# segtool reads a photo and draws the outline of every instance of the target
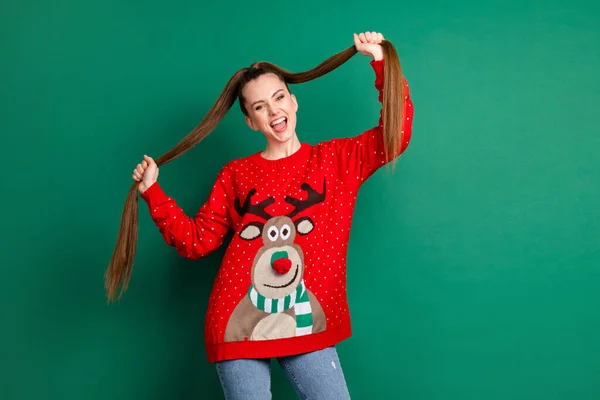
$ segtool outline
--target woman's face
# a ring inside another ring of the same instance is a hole
[[[284,82],[283,82],[274,74],[268,73],[262,75],[246,84],[243,90],[243,95],[245,99],[245,106],[248,113],[246,121],[250,128],[254,130],[260,130],[266,136],[267,140],[282,143],[287,141],[295,135],[296,119],[296,113],[298,109],[298,105],[295,96],[289,93]]]

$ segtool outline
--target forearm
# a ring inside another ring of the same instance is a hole
[[[198,259],[211,253],[221,245],[229,229],[229,223],[226,213],[218,213],[214,211],[218,206],[208,200],[193,217],[186,215],[181,207],[176,203],[174,199],[166,195],[156,183],[143,193],[142,197],[148,204],[151,217],[158,228],[165,242],[170,246],[174,247],[181,256],[192,259]]]

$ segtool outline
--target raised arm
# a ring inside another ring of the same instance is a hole
[[[356,136],[338,139],[331,141],[334,153],[337,159],[338,173],[341,179],[348,181],[355,181],[360,185],[382,166],[401,155],[407,148],[412,137],[413,105],[410,95],[408,83],[403,76],[402,80],[404,99],[403,119],[399,134],[401,139],[396,150],[391,159],[385,160],[383,104],[384,98],[384,61],[381,47],[378,43],[383,37],[376,34],[370,40],[375,43],[368,43],[356,44],[360,37],[355,36],[355,44],[361,53],[372,57],[370,64],[375,73],[375,80],[374,84],[378,94],[378,100],[382,106],[377,125]]]

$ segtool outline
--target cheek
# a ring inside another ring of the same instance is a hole
[[[262,115],[255,115],[253,119],[254,123],[259,127],[268,126],[269,124],[268,118]]]
[[[293,112],[289,113],[288,123],[294,126],[296,125],[297,120],[296,113],[292,111]]]
[[[295,103],[291,100],[289,100],[288,109],[292,110],[293,112],[296,108],[296,107]]]

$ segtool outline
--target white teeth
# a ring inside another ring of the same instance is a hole
[[[272,126],[282,122],[286,119],[285,117],[281,117],[281,118],[277,120],[272,122],[271,125]]]

